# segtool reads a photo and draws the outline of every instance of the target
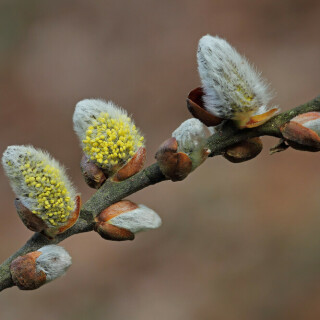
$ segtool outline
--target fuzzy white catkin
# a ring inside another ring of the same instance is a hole
[[[99,99],[85,99],[80,101],[76,104],[75,111],[73,115],[73,119],[74,129],[81,141],[86,138],[86,132],[87,128],[91,125],[94,119],[98,118],[101,113],[108,113],[111,118],[117,119],[123,116],[128,116],[127,112],[123,109],[115,104],[111,101],[106,102],[105,100]]]
[[[161,219],[157,213],[151,209],[143,205],[139,205],[136,209],[120,214],[111,219],[110,219],[109,223],[115,226],[126,229],[134,233],[145,231],[151,229],[155,229],[160,227],[162,223]]]
[[[55,245],[50,245],[42,247],[38,250],[36,250],[41,252],[41,254],[36,260],[36,269],[38,272],[43,271],[46,275],[46,282],[51,281],[63,275],[71,265],[72,261],[71,257],[67,251],[63,248],[59,246]]]
[[[205,94],[203,98],[205,107],[211,113],[222,118],[229,119],[233,119],[238,113],[245,112],[250,112],[253,114],[262,114],[268,110],[267,105],[271,97],[267,85],[260,75],[249,63],[246,59],[242,56],[226,41],[216,36],[205,35],[200,39],[197,53],[198,67],[199,72]]]

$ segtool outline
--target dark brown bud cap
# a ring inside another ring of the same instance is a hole
[[[84,179],[88,186],[92,188],[99,189],[104,182],[106,181],[107,177],[106,175],[95,163],[91,162],[89,158],[85,155],[83,155],[83,156],[80,163],[81,171]]]
[[[187,101],[187,106],[189,111],[193,116],[194,117],[198,119],[207,126],[209,127],[211,126],[215,126],[219,124],[223,121],[223,119],[216,116],[207,111],[204,106],[202,97],[204,96],[203,90],[200,86],[191,91],[188,96]]]
[[[16,198],[14,202],[18,214],[25,226],[30,230],[36,232],[40,232],[48,228],[48,227],[44,220],[43,221],[40,217],[33,213],[26,207],[22,204],[19,198]]]
[[[78,219],[80,213],[81,203],[81,198],[78,194],[75,199],[75,209],[69,216],[67,220],[64,225],[60,225],[59,227],[51,227],[47,225],[45,221],[40,218],[40,217],[33,213],[26,207],[22,204],[19,198],[16,198],[14,202],[19,216],[23,222],[26,227],[30,230],[36,232],[40,232],[50,239],[54,238],[58,234],[62,233],[74,225]]]

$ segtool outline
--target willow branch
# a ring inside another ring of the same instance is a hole
[[[288,111],[282,113],[272,118],[264,124],[256,128],[240,130],[235,127],[232,123],[228,123],[220,125],[217,131],[217,133],[208,138],[207,146],[211,151],[210,156],[214,156],[219,155],[230,146],[244,140],[251,138],[265,136],[271,136],[275,137],[282,138],[282,135],[280,129],[282,125],[289,121],[297,115],[309,112],[316,111],[320,111],[320,95],[314,99],[308,102]]]
[[[0,291],[15,285],[11,279],[10,268],[11,262],[17,257],[36,250],[46,245],[59,243],[67,238],[76,234],[92,231],[94,226],[94,218],[103,210],[109,206],[142,189],[167,179],[162,173],[157,163],[155,163],[123,182],[117,182],[107,181],[82,207],[78,221],[72,228],[50,240],[40,233],[36,233],[15,253],[0,265]],[[320,96],[296,108],[280,114],[274,117],[263,125],[255,128],[242,130],[237,129],[231,122],[224,123],[217,128],[217,132],[208,138],[207,143],[207,148],[211,150],[211,157],[219,155],[229,147],[239,142],[250,138],[264,136],[270,136],[282,138],[280,127],[294,117],[300,114],[313,111],[320,111]]]

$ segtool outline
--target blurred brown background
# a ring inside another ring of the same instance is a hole
[[[151,207],[163,217],[163,228],[138,235],[133,242],[119,243],[104,241],[95,233],[78,235],[62,243],[73,257],[73,265],[66,276],[33,292],[23,292],[15,288],[4,291],[0,297],[0,319],[29,319],[38,320],[69,319],[197,320],[320,319],[320,202],[319,155],[290,150],[269,157],[268,150],[277,140],[264,137],[265,149],[258,158],[243,164],[232,164],[221,158],[212,158],[181,183],[164,182],[135,194],[130,199]],[[75,103],[83,98],[100,97],[113,100],[131,113],[147,138],[148,164],[153,163],[153,156],[158,146],[181,122],[189,117],[185,103],[187,93],[199,84],[196,62],[196,52],[198,39],[207,33],[224,37],[259,68],[277,93],[274,102],[284,110],[294,107],[313,98],[320,93],[320,2],[316,0],[248,0],[122,1],[2,0],[0,6],[0,153],[10,144],[29,144],[46,149],[69,168],[68,172],[86,201],[92,193],[81,179],[79,168],[80,149],[72,128],[72,116]],[[0,180],[1,221],[0,226],[0,259],[5,260],[32,235],[20,222],[13,205],[14,196],[1,169]]]

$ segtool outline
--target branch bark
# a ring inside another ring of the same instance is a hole
[[[123,182],[118,182],[106,181],[103,185],[82,207],[78,221],[72,228],[50,240],[41,234],[37,232],[15,253],[0,265],[0,291],[15,285],[11,279],[10,268],[11,262],[17,257],[36,250],[46,245],[59,243],[67,238],[76,234],[92,231],[94,226],[94,219],[102,210],[132,194],[151,185],[158,183],[167,179],[162,173],[157,163],[155,163]],[[282,113],[274,117],[264,124],[258,127],[250,129],[239,130],[230,122],[223,123],[217,127],[216,133],[209,137],[206,145],[211,151],[210,157],[219,155],[229,147],[239,142],[250,138],[264,136],[270,136],[282,138],[280,127],[294,117],[300,114],[313,111],[320,111],[320,96],[312,100],[291,110]]]

